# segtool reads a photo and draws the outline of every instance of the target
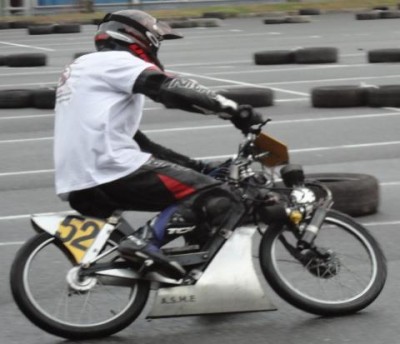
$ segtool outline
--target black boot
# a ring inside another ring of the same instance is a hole
[[[185,270],[178,262],[170,260],[167,256],[163,255],[157,247],[146,241],[135,236],[131,235],[121,242],[118,248],[120,255],[124,258],[128,260],[133,260],[137,261],[137,257],[146,260],[152,260],[154,265],[155,266],[160,268],[161,272],[165,273],[167,277],[173,278],[178,280],[184,276],[186,272]]]

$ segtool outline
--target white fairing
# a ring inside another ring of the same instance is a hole
[[[235,230],[232,235],[220,250],[195,285],[188,285],[160,288],[157,292],[153,306],[148,318],[217,313],[246,312],[272,310],[276,309],[266,294],[259,277],[256,272],[252,252],[252,239],[257,230],[253,227],[243,227]]]

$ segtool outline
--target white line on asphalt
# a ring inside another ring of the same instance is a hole
[[[205,79],[224,82],[237,85],[254,87],[257,88],[267,88],[261,85],[251,83],[243,82],[227,79],[216,78],[203,75],[201,75],[190,73],[181,73],[181,74],[194,77],[199,77]],[[280,92],[292,93],[293,91],[286,90],[280,89]],[[305,93],[301,93],[301,95],[305,95]]]
[[[318,147],[301,149],[297,149],[289,150],[290,153],[301,153],[305,152],[324,151],[342,149],[347,149],[362,148],[371,147],[384,146],[399,145],[400,141],[388,141],[386,142],[379,142],[369,143],[359,144],[343,145],[328,147]]]
[[[54,49],[38,47],[36,46],[27,45],[12,43],[8,42],[0,41],[0,44],[8,45],[13,46],[28,48],[33,49],[45,51],[55,51]]]
[[[31,119],[45,117],[54,117],[54,113],[49,113],[51,114],[46,114],[28,115],[18,115],[14,116],[0,117],[0,120],[10,120],[27,119]],[[150,107],[144,108],[144,111],[146,111],[161,110],[165,108],[161,107]]]
[[[400,221],[388,221],[386,222],[373,222],[361,223],[365,226],[377,226],[392,225],[396,225],[400,224]]]
[[[382,76],[366,77],[361,77],[339,78],[326,79],[304,80],[295,81],[273,82],[257,84],[242,82],[237,81],[229,79],[210,77],[211,74],[203,75],[191,73],[171,71],[172,72],[193,77],[198,78],[206,79],[214,81],[219,81],[236,85],[248,86],[258,88],[270,88],[271,86],[278,85],[305,84],[303,83],[318,83],[346,81],[354,81],[358,80],[362,81],[365,80],[384,79],[388,79],[399,78],[400,74]],[[227,72],[222,74],[228,74]],[[260,70],[256,72],[261,72]],[[241,73],[246,73],[245,71]]]
[[[382,76],[364,77],[337,78],[325,79],[306,80],[292,81],[277,82],[263,83],[257,84],[251,83],[241,82],[229,79],[217,78],[206,75],[194,74],[192,73],[180,72],[169,70],[171,72],[178,74],[215,81],[219,81],[230,84],[234,85],[255,87],[256,88],[271,88],[271,86],[278,85],[306,84],[311,83],[339,82],[344,81],[360,81],[380,79],[388,79],[399,78],[400,74]],[[10,84],[6,84],[0,85],[0,88],[18,87],[31,86],[55,86],[56,81],[51,82],[29,83]],[[210,88],[218,88],[225,87],[227,86],[214,86]],[[289,93],[294,91],[285,90],[285,92]],[[245,71],[240,73],[246,73]],[[221,74],[227,74],[226,72]]]
[[[5,246],[18,246],[24,244],[24,242],[23,241],[20,241],[16,242],[0,242],[0,247]]]
[[[315,152],[320,151],[329,151],[341,149],[354,149],[370,147],[387,146],[400,145],[400,141],[390,141],[388,142],[379,142],[359,144],[345,145],[334,146],[326,147],[318,147],[297,149],[288,150],[290,154],[303,153]],[[45,169],[43,170],[35,170],[12,172],[8,172],[0,173],[0,177],[16,176],[23,175],[32,174],[53,173],[55,169]],[[207,156],[200,157],[194,158],[200,160],[214,160],[231,158],[234,154],[227,154],[229,155]],[[214,129],[216,127],[210,127],[210,129]]]
[[[393,75],[383,75],[370,77],[364,76],[366,77],[360,77],[338,78],[325,79],[305,80],[291,81],[279,82],[275,82],[265,83],[254,85],[253,86],[263,87],[267,87],[275,85],[288,85],[297,84],[320,83],[331,82],[354,81],[359,81],[379,79],[396,79],[400,78],[400,74],[397,74]],[[221,81],[224,79],[218,79]],[[227,79],[225,82],[229,82]]]
[[[32,138],[26,139],[16,139],[0,140],[0,144],[20,143],[31,142],[46,141],[53,140],[53,137],[51,136],[49,137]]]
[[[301,70],[302,71],[324,69],[322,70],[333,69],[345,68],[364,67],[369,66],[369,64],[351,64],[347,65],[341,64],[336,65],[322,66],[314,66],[294,67],[290,68],[268,69],[258,69],[234,71],[225,71],[205,73],[203,75],[207,76],[218,75],[245,74],[258,73],[270,73],[287,71],[288,72]]]
[[[28,115],[20,115],[14,116],[0,117],[0,120],[4,120],[27,119],[33,119],[44,117],[54,117],[54,113],[50,113],[52,114],[46,114]]]
[[[241,71],[228,71],[218,72],[204,73],[205,76],[213,75],[228,74],[258,73],[263,72],[263,73],[278,72],[286,71],[307,70],[321,69],[334,68],[338,68],[352,66],[359,66],[357,65],[333,65],[329,66],[311,66],[294,67],[275,69],[261,69]],[[62,68],[57,70],[47,71],[34,71],[11,73],[4,73],[0,74],[0,76],[9,77],[7,76],[42,75],[46,75],[57,74],[61,73],[62,69]],[[197,63],[199,64],[182,64],[170,65],[169,68],[173,67],[198,66],[206,66],[203,64]],[[226,60],[225,62],[211,63],[207,65],[226,65]],[[230,64],[240,63],[233,61],[229,61],[229,65]],[[181,73],[177,72],[180,74],[189,74],[187,73]],[[250,61],[242,61],[247,63]]]
[[[4,73],[0,74],[0,77],[22,76],[37,75],[44,75],[57,74],[57,75],[61,73],[62,69],[57,69],[59,70],[47,71],[32,71],[26,72],[8,73]]]
[[[272,87],[271,89],[275,91],[278,91],[283,93],[294,94],[296,95],[307,96],[308,98],[309,94],[309,93],[294,91],[282,89],[280,88]]]
[[[286,102],[293,102],[304,101],[308,101],[309,99],[309,97],[305,98],[296,98],[286,99],[282,99],[274,100],[274,102],[278,103],[283,102],[281,103]]]
[[[50,85],[51,86],[55,86],[57,82],[55,81],[51,81],[53,82],[39,82],[29,83],[11,84],[1,84],[0,87],[1,88],[17,87],[30,86],[34,86],[38,87]]]
[[[394,182],[383,182],[379,184],[382,186],[395,186],[400,185],[400,182],[398,181]]]
[[[14,176],[25,175],[34,174],[53,173],[54,171],[54,169],[46,169],[42,170],[32,170],[28,171],[10,172],[0,173],[0,177]]]
[[[282,120],[273,121],[268,125],[280,125],[290,123],[290,124],[295,123],[320,122],[326,121],[343,120],[363,119],[370,118],[381,117],[379,118],[385,117],[400,116],[400,109],[392,108],[386,108],[396,110],[398,112],[369,114],[349,116],[344,117],[344,116],[327,117],[319,118],[298,119]],[[173,128],[155,129],[143,130],[144,133],[159,133],[174,132],[196,130],[208,130],[219,129],[232,128],[232,124],[223,124],[221,125],[213,125],[203,126],[185,127]],[[18,139],[0,140],[0,144],[19,143],[53,140],[52,136],[48,137],[35,138],[23,139]],[[159,109],[157,108],[147,108],[150,109]],[[17,117],[13,117],[10,119],[14,119]],[[4,118],[0,118],[0,120]]]

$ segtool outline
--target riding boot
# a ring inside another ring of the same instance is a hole
[[[159,248],[151,243],[137,237],[133,235],[131,235],[121,242],[118,248],[120,255],[124,258],[128,260],[132,260],[136,262],[138,258],[148,261],[152,261],[153,265],[160,268],[167,276],[176,279],[180,279],[185,275],[186,271],[178,262],[171,260],[161,252]]]
[[[137,260],[137,258],[150,259],[158,266],[170,277],[177,279],[181,278],[186,272],[184,268],[177,262],[170,259],[161,252],[160,247],[182,235],[192,231],[196,228],[194,221],[194,216],[190,210],[183,209],[174,205],[169,207],[136,231],[120,244],[118,251],[123,258]]]

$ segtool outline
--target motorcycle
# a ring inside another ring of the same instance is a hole
[[[331,209],[332,195],[328,188],[316,180],[307,180],[300,165],[289,164],[288,149],[284,144],[261,131],[268,121],[248,129],[236,156],[213,171],[214,177],[228,183],[242,194],[242,199],[246,204],[246,214],[237,228],[232,231],[221,229],[212,235],[206,245],[195,245],[186,241],[184,232],[176,245],[162,247],[163,253],[181,264],[188,273],[179,280],[166,277],[149,259],[128,262],[117,254],[118,242],[135,231],[127,212],[117,212],[107,219],[94,218],[71,213],[65,214],[33,215],[30,220],[37,234],[20,248],[12,265],[10,279],[12,294],[18,307],[27,318],[41,329],[55,335],[71,339],[85,339],[109,336],[129,326],[142,312],[153,289],[152,307],[146,318],[155,318],[209,314],[276,310],[275,306],[265,291],[265,280],[280,297],[298,309],[320,316],[337,316],[349,314],[362,310],[378,297],[385,284],[387,269],[385,257],[378,243],[366,228],[347,215]],[[275,204],[271,204],[271,197],[249,197],[249,189],[258,190],[261,195],[274,195]],[[268,216],[259,216],[259,208],[265,209]],[[280,177],[277,178],[276,167],[281,165]],[[254,252],[258,244],[258,256]]]

